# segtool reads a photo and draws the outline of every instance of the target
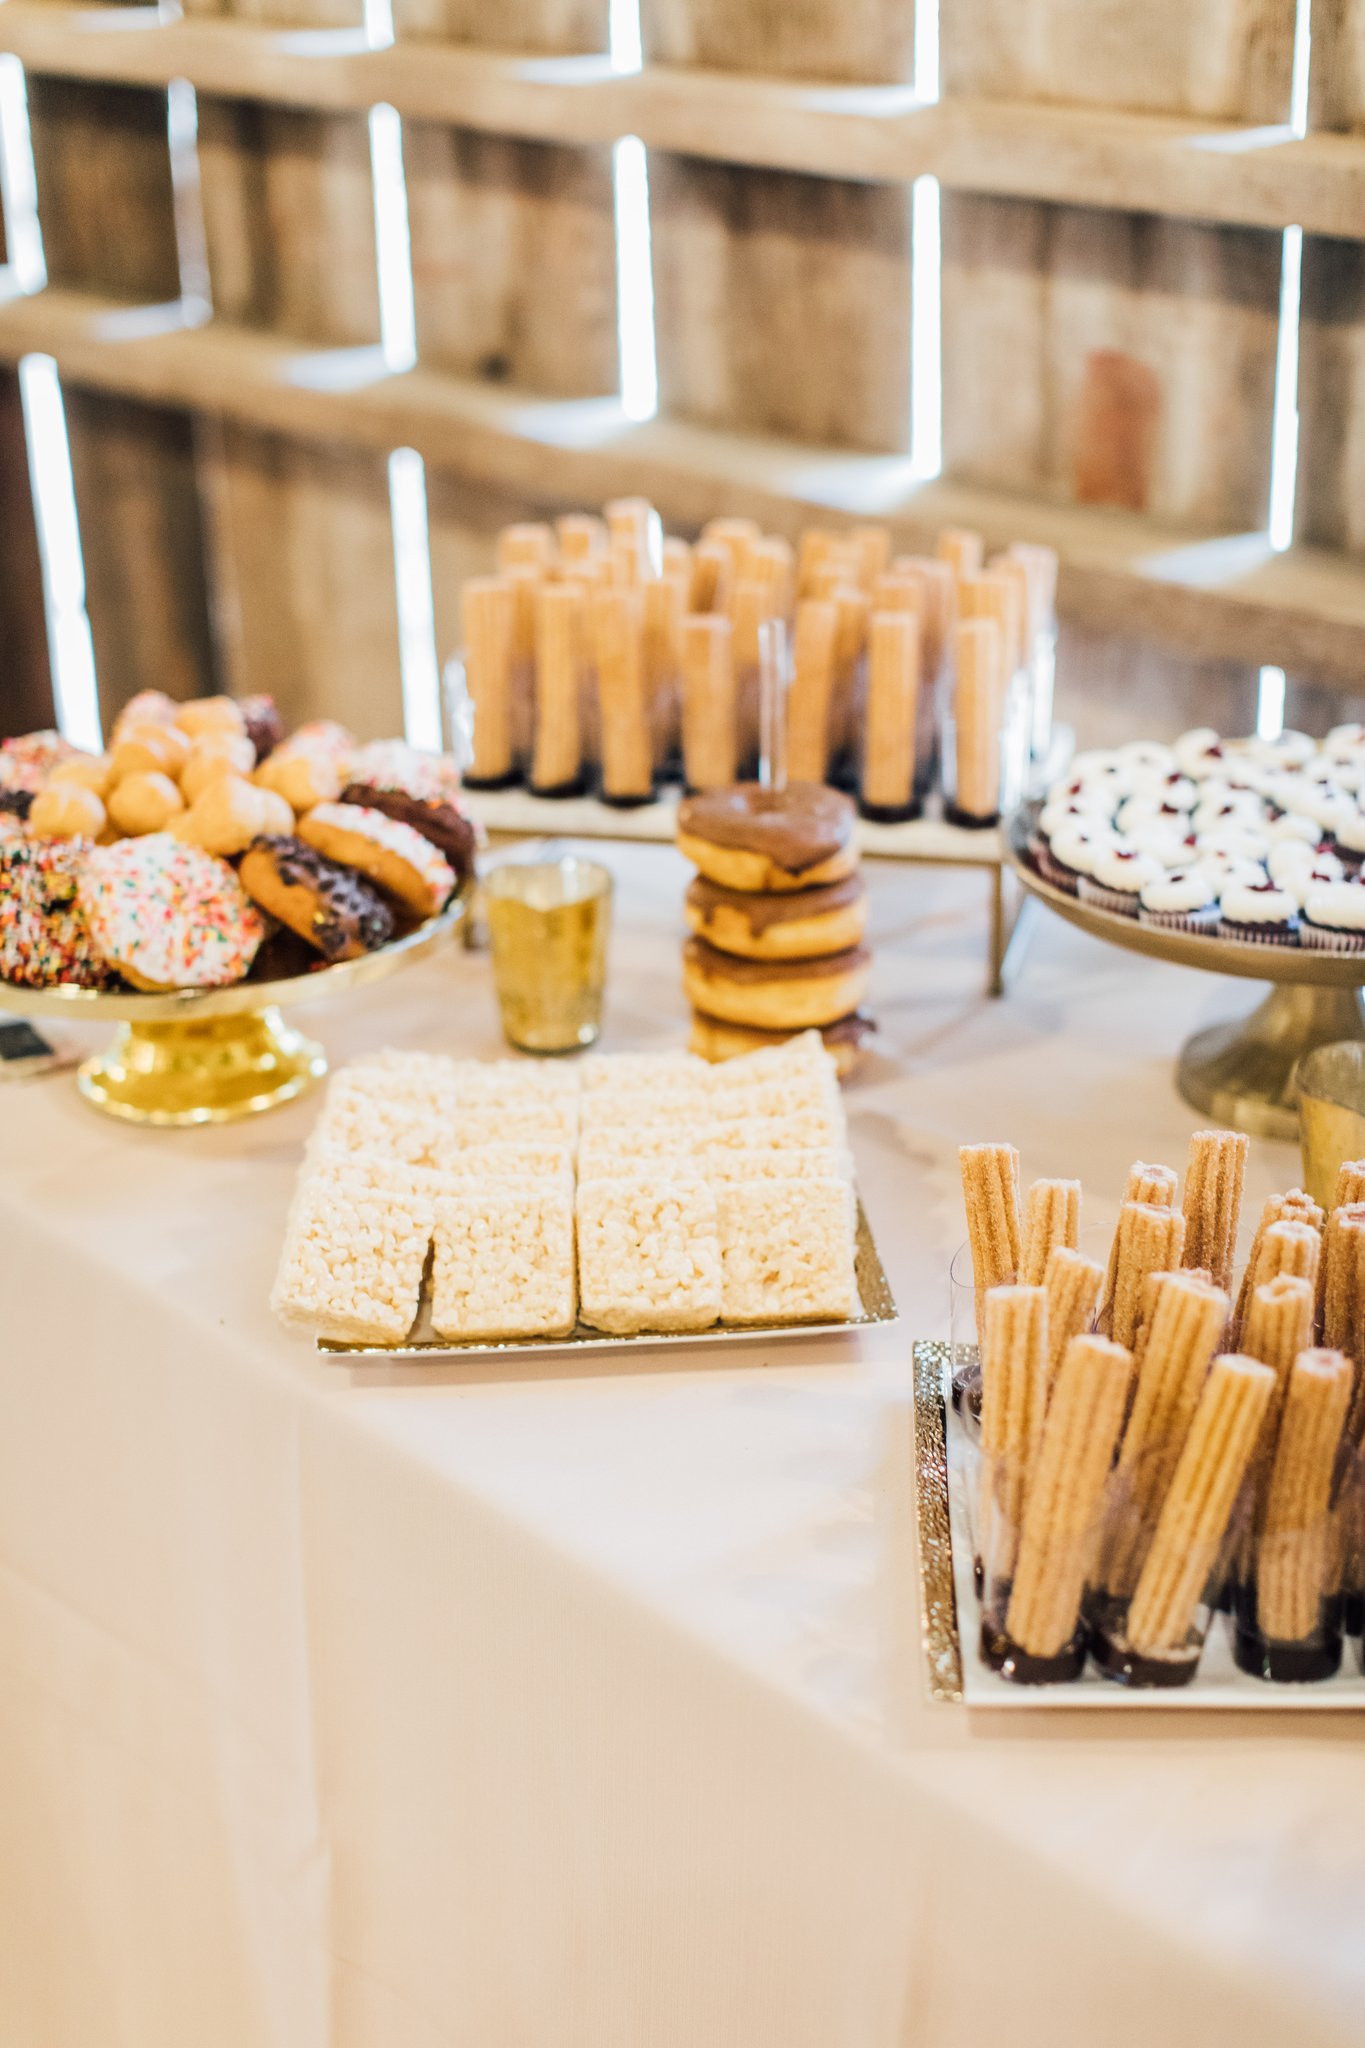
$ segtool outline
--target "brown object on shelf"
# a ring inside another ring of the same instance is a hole
[[[999,627],[992,619],[975,619],[958,624],[952,633],[956,676],[953,700],[956,747],[954,798],[950,813],[957,821],[984,826],[995,822],[999,813],[1000,779],[1000,723],[1002,651]]]
[[[1054,625],[1059,559],[1056,549],[1044,545],[1014,541],[1006,551],[1006,557],[996,560],[1012,559],[1024,565],[1028,588],[1027,623],[1027,639],[1030,650],[1039,636]]]
[[[798,605],[793,638],[793,672],[788,694],[787,771],[793,782],[824,783],[828,771],[838,612],[833,602],[807,598]]]
[[[959,1162],[973,1275],[978,1341],[984,1340],[986,1294],[993,1288],[1017,1283],[1023,1253],[1019,1197],[1019,1154],[1012,1145],[987,1144],[959,1146]]]
[[[1226,1289],[1231,1282],[1249,1140],[1244,1134],[1228,1131],[1196,1131],[1190,1142],[1184,1195],[1185,1235],[1184,1262],[1193,1267],[1208,1267],[1217,1285]]]
[[[583,513],[562,515],[555,523],[561,563],[564,567],[606,552],[608,545],[608,534],[605,521],[594,515]]]
[[[1077,1249],[1081,1200],[1081,1184],[1078,1180],[1058,1179],[1041,1179],[1032,1183],[1026,1193],[1023,1216],[1020,1279],[1024,1285],[1043,1285],[1053,1251],[1059,1248]]]
[[[833,655],[833,672],[828,737],[830,766],[841,763],[854,743],[861,711],[870,608],[868,597],[859,586],[846,580],[831,593],[836,615]]]
[[[1048,1379],[1051,1386],[1071,1339],[1089,1331],[1101,1297],[1103,1273],[1099,1265],[1076,1250],[1059,1244],[1052,1251],[1047,1262],[1043,1282],[1048,1300]]]
[[[467,688],[473,709],[473,758],[468,779],[472,785],[493,785],[510,779],[517,768],[513,745],[512,657],[514,612],[513,587],[505,578],[469,579],[464,586],[462,600]]]
[[[654,793],[654,754],[645,682],[640,593],[629,588],[607,587],[594,591],[590,600],[591,631],[597,669],[601,728],[601,797],[608,804],[634,805],[649,801]]]
[[[1055,1657],[1074,1636],[1096,1548],[1104,1490],[1131,1383],[1134,1359],[1129,1351],[1102,1338],[1078,1335],[1071,1341],[1052,1384],[1035,1467],[1030,1478],[1006,1624],[1007,1636],[1030,1656]]]
[[[682,685],[682,733],[684,777],[687,788],[701,790],[724,788],[734,783],[738,772],[738,726],[731,623],[723,614],[705,613],[686,616],[681,629]]]
[[[539,794],[567,793],[581,787],[583,776],[583,750],[581,709],[587,633],[587,607],[581,587],[574,583],[545,583],[535,597],[535,722],[529,784]]]
[[[643,589],[643,652],[646,702],[648,706],[655,766],[662,769],[677,743],[680,718],[682,625],[685,609],[685,592],[679,577],[662,576],[647,582]]]
[[[731,551],[719,542],[701,541],[693,548],[691,556],[691,582],[687,608],[692,613],[728,612],[733,578]]]
[[[1125,1203],[1121,1209],[1115,1240],[1113,1296],[1109,1304],[1110,1335],[1130,1350],[1137,1344],[1144,1311],[1144,1286],[1149,1275],[1174,1272],[1181,1264],[1186,1227],[1180,1212],[1136,1203]]]
[[[1126,1632],[1133,1649],[1144,1657],[1179,1651],[1185,1645],[1199,1604],[1209,1584],[1275,1379],[1268,1368],[1236,1353],[1216,1358],[1206,1381],[1127,1614]]]
[[[958,614],[961,619],[993,619],[1000,630],[1000,678],[1002,686],[1013,676],[1022,661],[1024,652],[1024,598],[1023,577],[1016,571],[1001,573],[993,570],[959,578],[957,589]]]
[[[1222,1336],[1228,1306],[1226,1293],[1186,1272],[1171,1272],[1156,1278],[1153,1308],[1146,1325],[1133,1402],[1115,1471],[1124,1509],[1121,1526],[1111,1536],[1104,1564],[1104,1582],[1111,1593],[1124,1598],[1132,1593],[1163,1500],[1186,1441],[1210,1363]]]
[[[982,1352],[981,1444],[983,1467],[979,1522],[979,1545],[988,1589],[1009,1582],[1014,1570],[1029,1487],[1043,1431],[1046,1397],[1046,1296],[1043,1289],[1001,1284],[985,1292]]]
[[[1336,1591],[1333,1534],[1330,1511],[1337,1458],[1352,1392],[1352,1363],[1341,1351],[1324,1349],[1302,1351],[1290,1369],[1255,1560],[1257,1622],[1269,1639],[1293,1644],[1315,1635],[1321,1626],[1325,1599]]]
[[[920,621],[915,610],[875,611],[870,619],[867,700],[862,752],[860,795],[865,816],[891,818],[912,816],[917,808],[915,787],[917,714],[920,685]]]

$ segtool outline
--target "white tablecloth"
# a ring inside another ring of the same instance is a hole
[[[961,1232],[953,1150],[960,1138],[1015,1137],[1029,1172],[1078,1172],[1111,1208],[1131,1157],[1179,1159],[1193,1119],[1172,1090],[1171,1058],[1188,1028],[1247,1002],[1245,989],[1118,956],[1047,921],[1007,1002],[981,999],[982,879],[890,868],[873,875],[880,1050],[848,1098],[864,1198],[903,1309],[899,1327],[865,1336],[633,1360],[429,1369],[328,1365],[271,1325],[265,1302],[309,1103],[223,1132],[135,1133],[91,1114],[63,1076],[0,1091],[0,2043],[15,2048],[979,2048],[989,2040],[1254,2048],[1358,2042],[1365,2027],[1365,1761],[1358,1718],[1041,1712],[981,1715],[926,1703],[919,1657],[909,1476],[909,1340],[945,1327],[945,1263]],[[677,1043],[680,866],[667,850],[622,849],[608,1045]],[[337,1056],[384,1041],[496,1051],[486,962],[455,952],[311,1020]],[[1254,1146],[1250,1199],[1297,1176],[1289,1149]]]

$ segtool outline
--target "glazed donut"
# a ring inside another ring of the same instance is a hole
[[[726,889],[699,875],[689,886],[685,900],[685,915],[690,930],[710,945],[726,953],[752,959],[786,960],[823,956],[848,950],[861,942],[867,921],[866,886],[856,873],[836,883],[806,890],[759,894]]]
[[[92,851],[79,879],[78,898],[99,955],[137,989],[153,990],[231,985],[246,976],[264,935],[264,922],[227,863],[161,832]]]
[[[273,751],[255,771],[255,780],[259,786],[283,797],[295,812],[302,814],[319,804],[333,802],[339,797],[342,784],[338,764],[327,754],[307,748],[299,748],[291,741]]]
[[[329,859],[358,870],[417,917],[426,918],[443,908],[456,887],[456,876],[447,862],[431,843],[407,825],[365,806],[326,803],[318,806],[299,822],[298,836]]]
[[[180,777],[181,788],[187,803],[193,803],[212,780],[227,773],[249,778],[256,764],[255,750],[246,735],[214,732],[206,734],[194,741]]]
[[[710,1017],[694,1008],[688,1050],[709,1062],[716,1063],[765,1048],[788,1043],[792,1034],[741,1025]],[[875,1026],[866,1016],[856,1013],[821,1029],[820,1035],[826,1050],[833,1059],[838,1077],[843,1080],[854,1070],[860,1060],[864,1040],[874,1032]]]
[[[211,732],[222,732],[245,735],[246,723],[240,707],[231,697],[216,695],[186,701],[175,707],[175,722],[181,733],[193,739]]]
[[[27,816],[28,830],[33,837],[41,839],[98,838],[106,823],[105,807],[97,793],[81,784],[59,780],[48,784],[34,799]]]
[[[134,773],[123,778],[110,793],[108,808],[110,821],[120,833],[135,837],[164,830],[171,819],[184,808],[184,801],[177,786],[167,775],[155,771]]]
[[[778,791],[753,783],[741,783],[684,797],[678,813],[677,846],[706,879],[732,890],[757,891],[800,890],[838,881],[852,873],[857,863],[854,804],[848,796],[818,783],[793,783]]]
[[[378,890],[355,870],[330,861],[297,836],[262,836],[244,855],[238,874],[250,898],[330,962],[352,959],[386,944],[394,934],[394,915]]]
[[[719,1021],[790,1033],[831,1025],[855,1012],[867,987],[872,956],[861,946],[813,960],[763,961],[738,958],[717,950],[693,937],[683,947],[683,977],[685,993],[694,1008]]]

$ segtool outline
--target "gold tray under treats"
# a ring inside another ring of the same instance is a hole
[[[729,1325],[720,1324],[698,1331],[612,1335],[579,1323],[569,1336],[458,1344],[422,1332],[429,1329],[429,1305],[424,1296],[414,1333],[397,1346],[352,1345],[317,1338],[318,1352],[347,1360],[366,1359],[434,1364],[446,1361],[496,1356],[504,1358],[558,1352],[639,1350],[644,1348],[814,1337],[897,1322],[898,1309],[860,1201],[857,1206],[855,1273],[861,1307],[859,1314],[842,1321]]]
[[[1365,1682],[1355,1638],[1347,1638],[1338,1676],[1311,1684],[1269,1683],[1240,1671],[1234,1663],[1227,1616],[1215,1616],[1195,1679],[1176,1689],[1130,1687],[1103,1676],[1089,1660],[1080,1678],[1068,1683],[1022,1685],[993,1672],[978,1654],[980,1607],[974,1583],[967,1495],[966,1431],[949,1398],[953,1370],[976,1360],[976,1348],[922,1340],[913,1345],[915,1485],[921,1585],[921,1627],[928,1693],[934,1701],[995,1708],[1187,1710],[1365,1711]]]

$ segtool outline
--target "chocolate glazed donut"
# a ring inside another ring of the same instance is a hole
[[[294,836],[269,836],[256,839],[241,860],[239,878],[251,899],[313,948],[329,963],[352,959],[383,946],[395,935],[394,913],[377,890],[357,872],[331,861]]]
[[[454,871],[458,883],[462,886],[473,876],[476,841],[475,826],[454,805],[444,800],[419,798],[402,791],[352,783],[342,791],[340,801],[374,810],[417,831],[440,851]]]
[[[684,799],[679,809],[677,837],[679,848],[706,879],[730,889],[750,891],[794,891],[844,880],[856,868],[855,808],[848,796],[819,783],[793,783],[778,791],[753,783],[739,783],[723,789],[699,793]]]

